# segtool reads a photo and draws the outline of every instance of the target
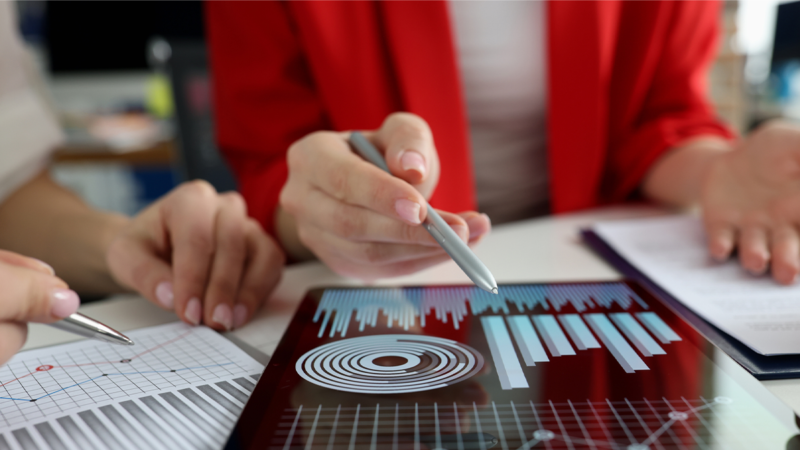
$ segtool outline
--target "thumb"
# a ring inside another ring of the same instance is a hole
[[[413,185],[428,184],[435,185],[438,180],[439,172],[439,163],[430,128],[426,122],[418,116],[408,113],[396,113],[387,117],[380,129],[376,132],[373,138],[379,148],[384,149],[387,164],[392,174]]]
[[[69,289],[64,281],[52,275],[43,273],[38,270],[22,267],[4,262],[0,262],[0,283],[3,287],[0,297],[0,322],[36,322],[49,323],[63,319],[76,312],[81,303],[77,293]]]

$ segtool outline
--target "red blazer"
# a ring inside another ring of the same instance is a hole
[[[287,173],[285,153],[292,142],[315,130],[376,129],[390,112],[409,111],[422,116],[431,125],[442,166],[441,180],[430,203],[439,208],[456,212],[476,208],[466,116],[446,3],[442,1],[314,1],[260,2],[206,2],[210,52],[213,69],[218,142],[235,172],[252,216],[273,232],[273,216]],[[667,1],[550,2],[548,6],[548,127],[551,204],[556,213],[622,201],[632,197],[652,163],[677,143],[698,135],[732,136],[726,127],[716,119],[705,95],[706,71],[716,52],[720,3]]]

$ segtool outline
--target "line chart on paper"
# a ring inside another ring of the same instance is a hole
[[[131,432],[138,436],[153,435],[134,444],[121,444],[121,447],[196,447],[212,448],[219,445],[246,401],[263,366],[211,329],[175,323],[129,333],[137,345],[125,347],[94,341],[84,341],[20,353],[0,368],[0,448],[15,448],[14,442],[22,448],[69,448],[75,446],[117,446],[116,436]],[[154,420],[178,427],[170,433],[186,427],[185,440],[174,437],[166,440],[153,434],[158,427],[153,425]]]

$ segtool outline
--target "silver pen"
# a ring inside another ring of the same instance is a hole
[[[111,343],[122,345],[134,345],[133,341],[121,333],[97,321],[79,313],[75,313],[60,321],[48,324],[56,328],[85,337]]]
[[[427,216],[423,226],[473,282],[482,289],[490,293],[498,294],[497,284],[492,274],[455,232],[426,201],[427,211]],[[349,141],[359,155],[366,160],[385,171],[390,173],[388,166],[380,152],[359,132],[353,131],[350,136]]]

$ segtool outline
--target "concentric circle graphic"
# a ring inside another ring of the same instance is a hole
[[[396,394],[418,392],[437,389],[458,383],[475,375],[484,366],[484,359],[478,351],[456,341],[436,337],[412,335],[378,335],[350,338],[325,344],[306,353],[296,362],[296,372],[307,381],[326,388],[353,393],[376,394]],[[398,364],[386,366],[375,362],[382,358],[389,358]]]

